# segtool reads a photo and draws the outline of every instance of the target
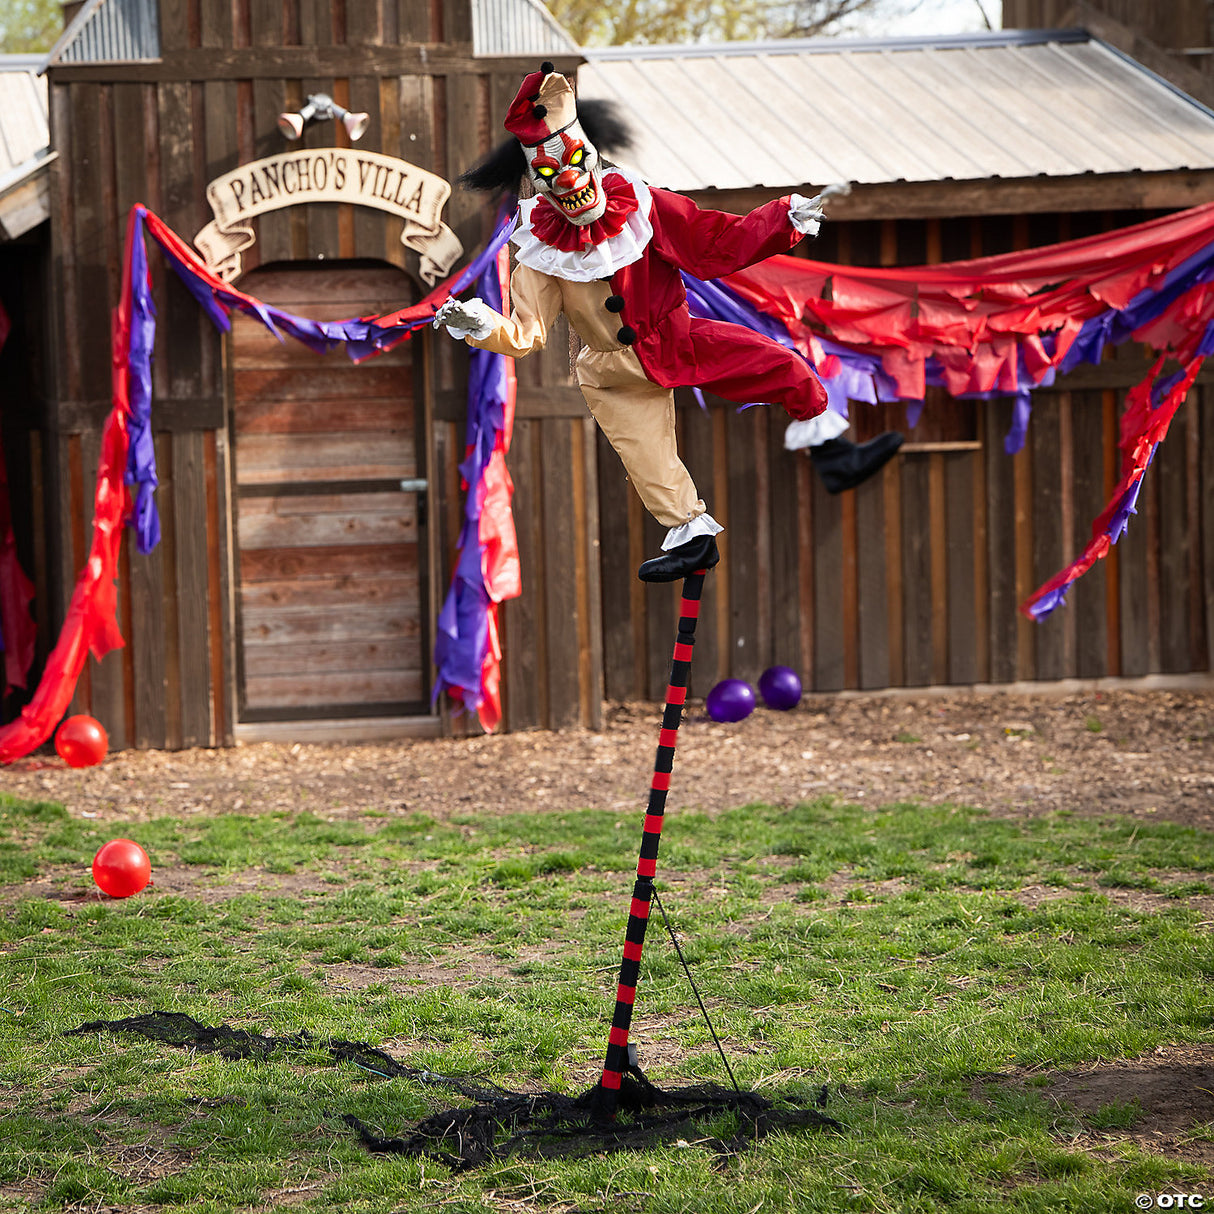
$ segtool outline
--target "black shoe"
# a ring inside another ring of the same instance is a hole
[[[639,580],[650,582],[669,582],[681,579],[699,570],[706,570],[716,565],[720,559],[714,535],[696,536],[691,540],[642,563],[638,571]]]
[[[904,435],[891,431],[882,434],[864,444],[857,445],[841,438],[834,438],[809,449],[812,463],[828,492],[836,494],[857,486],[877,472],[893,457],[904,441]]]

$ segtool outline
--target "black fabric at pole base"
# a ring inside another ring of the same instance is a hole
[[[558,1094],[516,1095],[508,1100],[443,1111],[420,1122],[407,1137],[382,1138],[349,1114],[341,1119],[358,1133],[367,1150],[437,1159],[458,1172],[515,1154],[547,1159],[651,1148],[685,1139],[696,1124],[731,1112],[737,1115],[737,1133],[727,1139],[697,1135],[696,1143],[723,1154],[733,1154],[777,1129],[843,1129],[839,1122],[816,1109],[776,1107],[771,1100],[752,1092],[741,1092],[710,1083],[669,1090],[657,1089],[638,1068],[628,1068],[617,1091],[597,1085],[575,1100]]]
[[[470,1103],[437,1111],[400,1136],[386,1136],[350,1114],[326,1113],[353,1129],[369,1151],[434,1159],[459,1172],[514,1154],[548,1158],[648,1148],[683,1139],[695,1123],[729,1113],[737,1114],[737,1131],[730,1139],[696,1139],[723,1153],[734,1153],[776,1129],[843,1129],[837,1121],[816,1109],[777,1106],[765,1096],[706,1083],[669,1090],[657,1089],[637,1066],[628,1066],[619,1092],[611,1091],[612,1116],[603,1117],[595,1110],[603,1090],[598,1085],[577,1098],[555,1092],[523,1093],[410,1067],[366,1043],[319,1037],[305,1031],[277,1039],[227,1025],[205,1026],[186,1014],[158,1011],[121,1020],[87,1022],[66,1035],[82,1035],[106,1032],[129,1033],[168,1044],[237,1059],[267,1059],[286,1053],[325,1053],[382,1079],[404,1079],[454,1092]],[[825,1104],[825,1088],[817,1103]]]

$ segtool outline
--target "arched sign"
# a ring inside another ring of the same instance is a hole
[[[399,216],[405,221],[400,242],[421,255],[420,275],[430,285],[446,274],[463,253],[462,243],[440,217],[452,189],[446,180],[406,161],[376,153],[333,148],[292,151],[248,163],[210,182],[206,192],[214,217],[193,239],[209,269],[227,282],[241,273],[241,253],[256,241],[248,221],[264,213],[308,202],[339,202],[376,208]]]

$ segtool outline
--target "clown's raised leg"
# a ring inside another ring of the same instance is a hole
[[[637,573],[642,581],[664,582],[679,580],[696,570],[714,567],[720,560],[714,537],[723,529],[709,513],[677,451],[674,392],[652,383],[631,351],[604,353],[585,348],[579,357],[576,374],[590,412],[620,458],[628,477],[649,513],[668,530],[661,555],[643,563]]]

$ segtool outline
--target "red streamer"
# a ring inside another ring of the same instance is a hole
[[[124,643],[116,622],[116,583],[122,527],[131,503],[124,477],[128,445],[129,391],[125,356],[131,316],[130,260],[125,264],[120,302],[113,315],[112,409],[103,430],[94,501],[93,531],[88,558],[76,584],[57,643],[51,653],[35,694],[16,720],[0,730],[0,763],[9,763],[33,751],[49,737],[67,710],[89,652],[98,659]],[[136,214],[132,209],[127,228],[127,249],[137,237]]]
[[[1085,322],[1125,309],[1142,291],[1161,288],[1168,275],[1214,241],[1214,202],[1128,228],[1037,249],[938,265],[855,269],[779,255],[728,277],[725,282],[751,305],[782,322],[796,342],[828,378],[838,369],[822,356],[821,336],[878,358],[902,399],[923,400],[928,357],[942,366],[945,389],[953,396],[993,393],[1010,395],[1034,386],[1063,361]],[[1149,395],[1160,365],[1129,394],[1122,424],[1123,465],[1120,480],[1108,504],[1093,524],[1092,538],[1078,558],[1038,589],[1020,608],[1029,618],[1039,618],[1061,602],[1058,594],[1109,552],[1113,539],[1107,530],[1125,496],[1139,480],[1201,366],[1200,345],[1214,315],[1214,287],[1199,280],[1168,303],[1160,315],[1136,328],[1131,336],[1158,352],[1170,352],[1186,369],[1162,402],[1152,408]],[[1051,354],[1042,339],[1051,332],[1056,336]]]

